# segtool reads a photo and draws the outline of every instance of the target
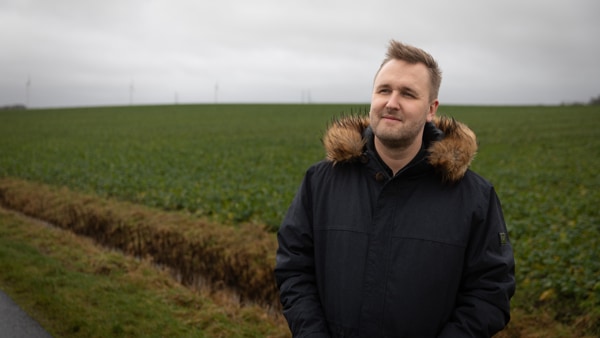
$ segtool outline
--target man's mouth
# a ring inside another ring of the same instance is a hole
[[[390,120],[395,121],[402,121],[401,119],[394,116],[389,115],[385,115],[381,117],[383,118],[382,119]]]

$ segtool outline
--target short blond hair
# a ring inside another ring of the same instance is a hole
[[[412,64],[423,63],[427,68],[430,75],[430,100],[437,99],[442,78],[440,69],[437,62],[430,54],[419,48],[399,42],[395,40],[391,40],[387,50],[386,57],[383,61],[377,73],[378,74],[382,67],[388,62],[392,60],[401,60]]]

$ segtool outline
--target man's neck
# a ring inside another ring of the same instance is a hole
[[[394,176],[409,163],[411,162],[414,157],[418,154],[422,146],[422,138],[418,138],[418,141],[414,143],[407,147],[399,148],[394,148],[388,147],[375,137],[374,141],[375,149],[381,159],[392,171]]]

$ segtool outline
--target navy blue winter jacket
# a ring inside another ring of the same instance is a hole
[[[408,165],[394,176],[374,151],[373,135],[365,118],[347,117],[333,123],[323,139],[329,158],[310,167],[279,229],[275,273],[286,318],[294,337],[488,337],[505,327],[509,320],[509,302],[515,290],[513,255],[499,200],[491,184],[468,168],[477,148],[474,133],[463,124],[444,118],[425,125],[424,148]]]

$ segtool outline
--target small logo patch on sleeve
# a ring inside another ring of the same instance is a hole
[[[499,235],[499,239],[500,245],[507,245],[508,241],[507,236],[507,234],[503,232],[502,232],[497,235]]]

